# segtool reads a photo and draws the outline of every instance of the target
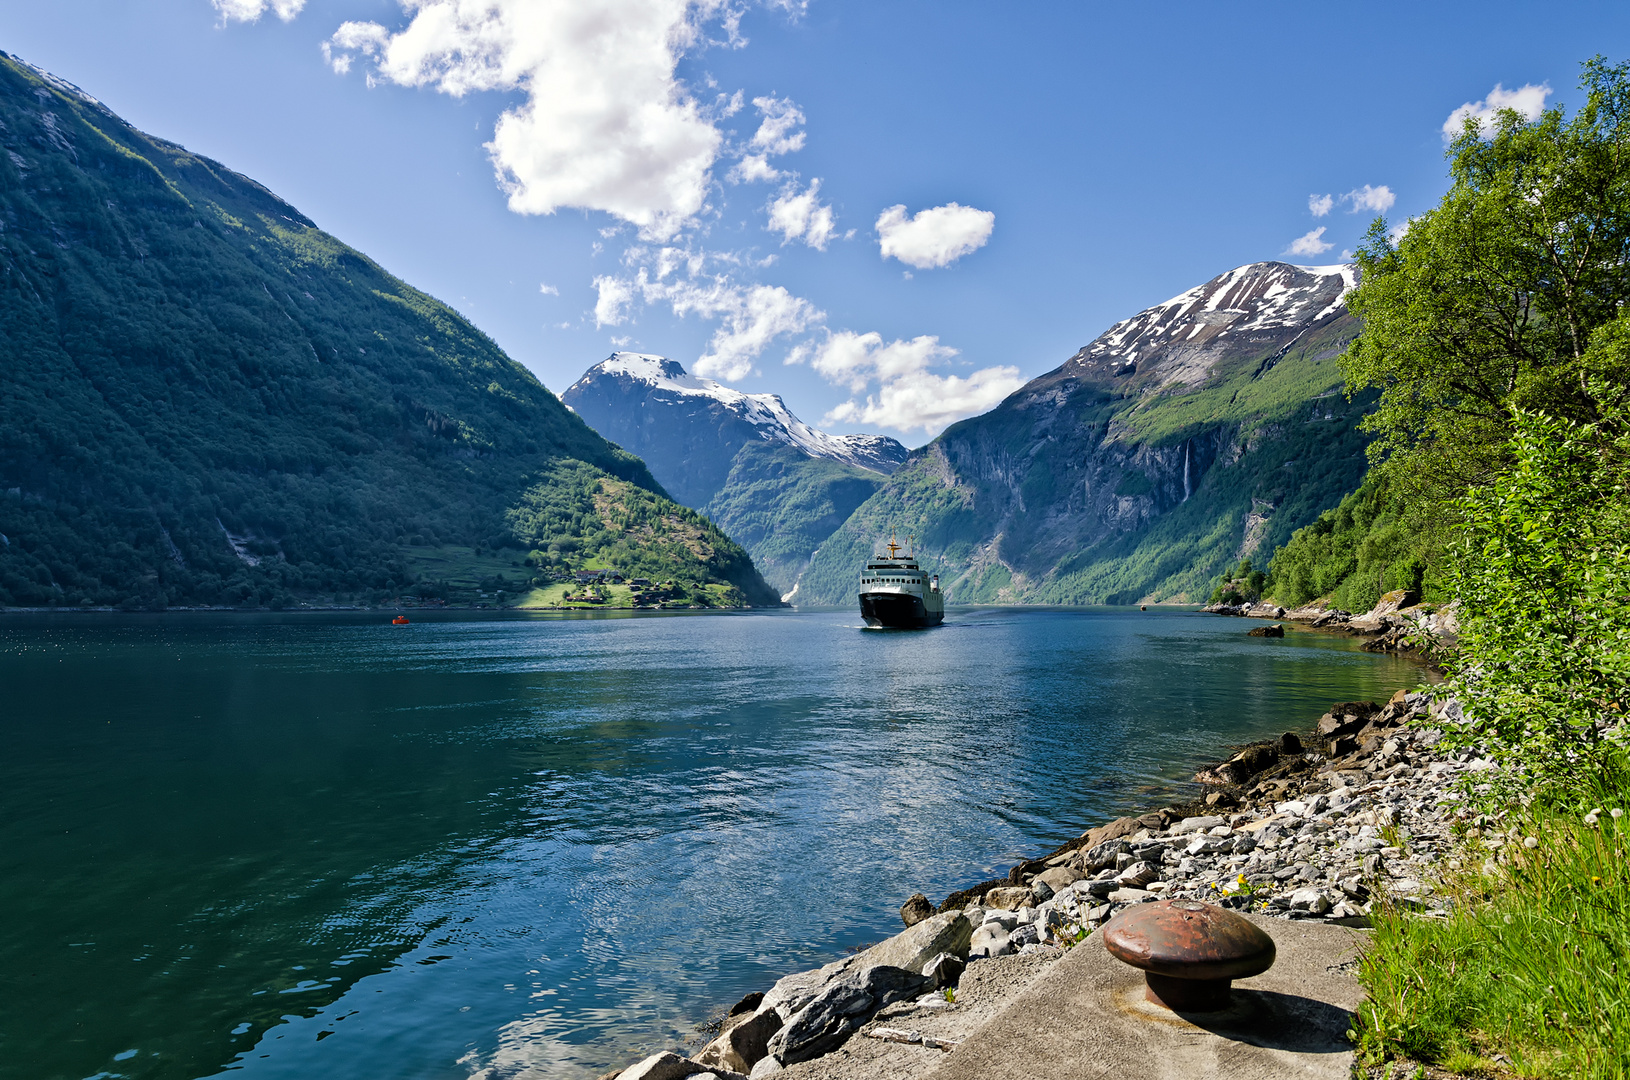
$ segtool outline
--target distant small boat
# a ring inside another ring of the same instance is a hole
[[[410,621],[405,615],[399,615],[392,619],[392,625],[408,625]]]

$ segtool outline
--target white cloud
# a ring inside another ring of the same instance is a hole
[[[602,211],[638,226],[646,238],[669,239],[703,209],[722,135],[674,72],[682,54],[701,40],[701,28],[709,19],[729,14],[726,0],[602,0],[593,4],[562,0],[399,0],[412,19],[397,33],[374,23],[345,22],[324,47],[330,63],[342,73],[356,54],[372,58],[378,76],[404,86],[431,86],[454,97],[481,90],[522,90],[527,100],[501,114],[487,150],[513,212],[548,215],[562,206]]]
[[[1395,244],[1399,242],[1408,232],[1413,222],[1406,220],[1394,225],[1389,229],[1387,234],[1389,241]]]
[[[223,23],[232,21],[255,22],[269,10],[284,22],[292,21],[305,6],[306,0],[211,0],[212,5],[220,12]]]
[[[559,288],[545,283],[540,283],[540,293],[544,295],[559,296]]]
[[[822,205],[819,199],[819,187],[821,182],[819,178],[812,180],[807,190],[800,192],[795,184],[787,186],[768,206],[768,229],[781,233],[784,245],[799,238],[813,248],[824,251],[835,230],[835,218],[830,206]]]
[[[1335,244],[1321,240],[1328,227],[1321,226],[1298,238],[1289,245],[1286,253],[1291,255],[1304,256],[1311,256],[1320,254],[1331,249]]]
[[[1505,109],[1513,109],[1526,120],[1531,122],[1538,119],[1544,111],[1546,98],[1553,92],[1547,83],[1537,84],[1526,84],[1516,90],[1506,90],[1498,83],[1484,100],[1465,103],[1451,112],[1441,128],[1446,143],[1462,135],[1467,118],[1474,118],[1480,131],[1491,127],[1497,113]]]
[[[1333,209],[1334,199],[1329,193],[1324,195],[1310,195],[1308,205],[1311,215],[1316,218],[1326,216]]]
[[[1356,189],[1342,196],[1342,201],[1351,204],[1351,213],[1357,213],[1364,210],[1369,210],[1376,213],[1384,213],[1394,205],[1397,196],[1386,185],[1374,186],[1366,184],[1362,188]]]
[[[741,379],[752,373],[754,361],[778,338],[801,334],[824,322],[825,313],[780,285],[740,284],[723,274],[707,278],[698,276],[708,256],[671,247],[656,250],[632,248],[629,255],[646,261],[631,278],[597,277],[593,283],[600,295],[595,309],[597,326],[619,325],[630,318],[633,303],[666,303],[679,318],[692,315],[719,322],[704,352],[692,365],[697,374],[730,380]],[[690,276],[681,277],[678,272],[682,267]],[[729,262],[730,256],[711,256]]]
[[[733,183],[747,183],[761,181],[772,181],[780,178],[782,173],[769,164],[765,154],[746,155],[726,174],[726,179]]]
[[[822,422],[874,425],[905,431],[919,428],[931,436],[953,421],[988,410],[1024,384],[1016,367],[1005,366],[982,369],[967,376],[939,375],[930,370],[935,363],[956,356],[956,349],[941,345],[937,337],[927,335],[884,343],[880,334],[842,331],[831,334],[814,355],[810,365],[830,382],[846,386],[853,396],[827,413]],[[879,388],[862,402],[855,399],[875,382]]]
[[[880,251],[884,258],[892,257],[919,269],[942,267],[981,247],[988,241],[994,226],[995,213],[953,203],[926,209],[908,219],[905,205],[891,206],[879,216],[875,226],[880,238]]]
[[[800,150],[804,146],[806,134],[800,129],[805,122],[805,114],[789,99],[778,99],[771,96],[755,97],[752,102],[764,118],[751,141],[752,146],[771,156],[777,156]]]
[[[693,368],[698,374],[732,380],[744,378],[751,373],[754,360],[778,337],[803,333],[826,317],[808,301],[789,293],[784,287],[763,285],[741,286],[725,283],[699,288],[687,282],[671,289],[666,297],[680,317],[692,312],[721,320],[709,343],[707,351],[697,359]]]
[[[592,280],[598,294],[594,312],[597,327],[620,325],[628,318],[628,309],[634,298],[633,290],[629,282],[602,274]]]

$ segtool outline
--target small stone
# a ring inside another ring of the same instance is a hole
[[[931,917],[936,913],[936,909],[924,894],[916,893],[911,896],[900,909],[900,913],[902,920],[907,927],[911,927]]]
[[[1141,888],[1158,879],[1160,875],[1156,867],[1145,861],[1140,861],[1130,865],[1118,874],[1115,880],[1119,885],[1134,888]]]
[[[1295,891],[1290,898],[1290,910],[1295,911],[1303,911],[1322,916],[1331,910],[1332,906],[1330,899],[1317,889],[1307,888]]]
[[[1155,893],[1138,888],[1122,887],[1110,893],[1108,898],[1112,903],[1121,904],[1133,904],[1158,899]]]
[[[1031,898],[1031,890],[1027,887],[1010,886],[993,889],[985,894],[983,905],[988,909],[995,909],[1013,911],[1028,904]]]

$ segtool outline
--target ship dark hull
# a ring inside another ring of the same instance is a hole
[[[923,628],[938,625],[943,622],[943,611],[929,611],[920,599],[913,596],[894,593],[863,593],[859,596],[862,616],[868,626],[888,628]]]

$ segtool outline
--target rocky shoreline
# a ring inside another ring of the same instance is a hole
[[[1452,825],[1470,814],[1454,784],[1494,765],[1470,753],[1441,754],[1435,720],[1459,715],[1452,698],[1400,691],[1387,702],[1340,702],[1318,720],[1314,733],[1248,746],[1194,778],[1213,789],[1198,803],[1118,819],[1083,833],[1049,855],[1015,865],[1006,878],[955,892],[937,907],[919,893],[901,907],[905,932],[819,969],[792,974],[737,1004],[710,1043],[691,1057],[664,1051],[599,1080],[740,1080],[786,1073],[786,1080],[913,1080],[926,1074],[1061,957],[1130,905],[1166,898],[1190,898],[1266,916],[1363,927],[1377,904],[1404,906],[1430,915],[1446,913],[1449,901],[1435,893],[1436,866],[1454,867]],[[1407,594],[1389,594],[1375,611],[1359,617],[1325,608],[1286,611],[1266,604],[1216,613],[1287,619],[1378,636],[1387,651],[1426,652],[1454,634],[1453,611],[1421,610]]]

